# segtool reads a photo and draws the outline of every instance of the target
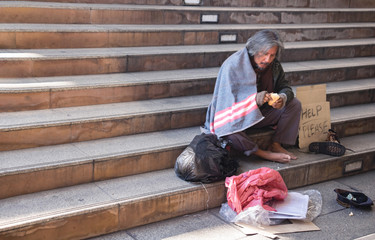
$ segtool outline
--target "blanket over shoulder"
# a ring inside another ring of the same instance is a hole
[[[246,48],[243,48],[230,56],[229,58],[225,60],[220,69],[218,75],[216,82],[212,101],[208,107],[205,125],[205,129],[214,134],[220,137],[242,131],[252,126],[261,121],[263,117],[256,103],[256,96],[257,92],[256,81],[256,74],[251,64],[249,56]]]

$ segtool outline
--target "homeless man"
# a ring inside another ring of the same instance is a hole
[[[289,83],[285,78],[285,74],[278,58],[283,45],[277,32],[269,30],[261,30],[248,39],[246,47],[231,55],[222,65],[218,74],[212,100],[208,108],[203,132],[216,134],[217,136],[230,141],[233,149],[242,152],[246,155],[254,154],[264,159],[285,163],[297,158],[294,154],[286,150],[283,145],[294,145],[297,137],[301,110],[301,105],[294,95]],[[246,134],[245,130],[249,128],[262,128],[268,126],[274,128],[275,132],[270,146],[265,150],[260,149]],[[271,93],[278,93],[278,101],[271,103],[272,97]]]

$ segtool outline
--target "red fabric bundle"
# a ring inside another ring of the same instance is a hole
[[[260,205],[265,209],[269,211],[275,211],[275,209],[265,204],[271,200],[282,200],[287,197],[288,190],[280,174],[275,170],[265,167],[254,170],[248,171],[237,176],[227,177],[225,181],[225,186],[228,188],[227,195],[228,204],[237,214],[249,207]]]

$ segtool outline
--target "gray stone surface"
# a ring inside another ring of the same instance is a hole
[[[326,60],[307,61],[301,62],[294,62],[284,63],[282,64],[285,72],[290,72],[305,71],[321,69],[332,69],[337,68],[354,67],[367,66],[375,64],[375,57],[363,57],[359,58],[352,59]]]
[[[341,142],[343,145],[350,149],[352,149],[357,152],[362,151],[366,151],[366,149],[373,149],[372,144],[373,143],[375,143],[375,137],[372,132],[367,134],[363,134],[354,136],[352,136],[349,138],[343,138]],[[345,153],[347,154],[351,154],[350,150]]]
[[[361,191],[374,200],[375,190],[372,183],[375,176],[375,171],[371,171],[353,176],[341,178],[336,180],[304,187],[303,189],[315,188],[321,192],[323,199],[323,209],[322,213],[314,222],[322,231],[317,232],[286,234],[281,235],[292,239],[353,239],[375,233],[375,208],[370,209],[344,208],[336,202],[336,194],[333,190],[336,188],[340,188],[351,191]]]
[[[215,79],[219,68],[203,68],[201,69],[188,69],[180,70],[158,71],[146,72],[128,73],[106,74],[105,78],[101,75],[69,76],[69,80],[65,77],[52,77],[30,78],[4,78],[0,79],[0,91],[5,93],[14,92],[39,91],[70,89],[90,88],[95,87],[104,87],[127,86],[157,83],[161,83],[178,82],[188,80],[196,80],[210,78]],[[373,77],[368,79],[361,79],[338,82],[331,82],[327,83],[327,94],[347,92],[355,90],[365,90],[375,88],[375,82]],[[283,63],[288,68],[293,69],[292,63]],[[354,61],[351,66],[356,65]]]
[[[255,7],[257,8],[249,7],[226,7],[222,6],[218,7],[212,6],[201,6],[197,7],[191,6],[163,5],[144,5],[122,4],[105,4],[103,0],[103,4],[99,4],[91,3],[92,4],[84,3],[70,3],[48,2],[29,2],[5,1],[0,3],[0,7],[32,7],[66,9],[101,9],[124,10],[177,10],[200,11],[244,11],[262,11],[279,12],[283,11],[294,12],[358,12],[371,12],[375,11],[374,9],[368,8],[365,9],[361,8],[317,8],[291,8]]]
[[[68,214],[79,214],[97,208],[102,208],[118,203],[114,200],[134,200],[140,197],[150,197],[156,194],[167,194],[173,191],[198,188],[202,188],[200,184],[194,184],[183,181],[176,177],[173,169],[158,171],[127,177],[119,178],[93,183],[85,184],[19,196],[9,198],[0,200],[0,231],[14,223],[21,224],[40,220],[41,219],[47,219]]]
[[[6,113],[0,113],[0,129],[14,129],[40,126],[38,127],[70,124],[72,122],[78,123],[89,122],[121,118],[129,118],[146,114],[153,114],[158,113],[188,110],[207,107],[212,97],[211,93],[205,95],[189,96],[172,98],[137,101],[97,105],[85,106],[70,108],[62,108]]]
[[[346,93],[344,92],[359,91],[366,90],[375,88],[375,78],[370,78],[366,79],[350,80],[338,82],[330,82],[326,83],[326,93],[329,94]],[[295,94],[296,92],[296,88],[300,86],[291,86]]]
[[[254,169],[263,167],[267,167],[278,170],[286,168],[293,166],[303,166],[303,165],[328,161],[335,158],[324,154],[316,154],[308,152],[308,153],[302,151],[296,148],[289,148],[288,150],[295,154],[299,158],[296,160],[294,160],[287,164],[262,160],[254,156],[246,157],[240,157],[240,166],[239,171],[242,172]],[[348,148],[353,150],[356,152],[346,151],[345,156],[353,156],[357,153],[365,152],[369,150],[374,148],[375,138],[375,133],[368,133],[344,138],[340,139],[342,144]]]
[[[200,131],[198,127],[191,127],[193,128],[188,128],[157,132],[118,137],[84,142],[73,143],[73,145],[92,158],[101,156],[105,157],[117,155],[130,155],[136,153],[140,153],[143,151],[149,152],[155,150],[161,150],[178,146],[185,146],[192,140],[195,135],[200,134]]]
[[[182,190],[192,188],[200,187],[202,185],[187,182],[177,178],[173,170],[171,168],[166,170],[156,171],[143,174],[140,174],[129,177],[114,179],[107,181],[103,181],[95,183],[96,187],[97,186],[114,199],[135,199],[138,197],[150,197],[156,194],[160,194],[172,192],[178,190]]]
[[[372,184],[374,180],[374,175],[372,174],[363,174],[359,175],[356,175],[349,178],[341,178],[336,181],[346,186],[345,190],[346,189],[347,189],[351,191],[357,191],[366,193],[367,196],[374,200],[375,200],[375,196],[374,185]]]
[[[27,170],[48,168],[49,167],[67,164],[73,165],[87,162],[88,161],[98,161],[118,156],[125,156],[137,153],[148,152],[151,150],[158,150],[167,149],[175,147],[186,146],[192,139],[196,135],[201,133],[198,127],[189,128],[127,136],[68,144],[11,151],[0,152],[0,173],[5,174],[9,172],[17,172]],[[324,161],[333,157],[322,154],[307,154],[300,152],[297,149],[293,148],[289,150],[293,152],[300,158],[292,162],[287,165],[274,162],[261,160],[253,157],[242,157],[239,171],[245,171],[264,166],[276,169],[306,164],[317,161]],[[366,151],[373,148],[374,142],[374,134],[370,133],[357,136],[353,136],[341,139],[342,143],[348,148],[352,149],[357,152]],[[346,156],[354,155],[354,153],[347,151]]]
[[[85,106],[70,108],[64,108],[29,111],[20,112],[0,113],[0,129],[4,130],[19,129],[39,126],[52,126],[60,124],[63,125],[73,123],[98,121],[102,119],[106,120],[119,118],[130,117],[138,115],[158,113],[170,111],[171,112],[203,108],[207,107],[212,98],[211,94],[202,95],[179,97],[171,98],[129,102],[108,104]],[[360,118],[373,116],[375,112],[375,104],[372,103],[358,106],[348,106],[331,109],[331,118],[332,122],[341,121],[348,119]],[[348,112],[352,112],[350,116],[347,115]]]
[[[185,146],[192,140],[195,135],[200,134],[200,131],[198,127],[187,128],[165,131],[140,134],[129,136],[125,136],[82,142],[34,148],[0,152],[0,174],[15,173],[15,172],[28,171],[30,172],[37,169],[45,169],[51,167],[69,165],[82,164],[87,162],[98,161],[118,156],[128,156],[134,154],[139,154],[152,151],[160,151],[176,147]]]
[[[348,92],[355,90],[361,90],[374,89],[375,87],[375,78],[371,78],[367,79],[351,80],[339,82],[333,82],[327,83],[327,94],[337,93]]]
[[[181,54],[188,53],[216,53],[232,51],[236,51],[245,46],[242,44],[229,44],[227,45],[223,45],[218,48],[217,45],[192,45],[180,46],[138,47],[96,48],[87,48],[65,49],[25,49],[21,50],[13,49],[4,49],[0,55],[0,59],[9,59],[16,58],[20,59],[24,58],[39,59],[58,59],[71,58],[75,59],[80,58],[89,58],[98,57],[102,58],[107,57],[123,57],[130,56],[134,57],[137,56]],[[368,42],[370,41],[364,39],[364,43]],[[357,42],[360,46],[364,44],[360,44],[358,40]],[[350,44],[351,40],[347,42]],[[314,44],[317,46],[318,42]],[[311,43],[310,47],[314,45]]]
[[[167,239],[171,240],[178,239],[227,239],[229,240],[234,239],[239,239],[245,237],[243,233],[236,229],[219,218],[216,217],[208,211],[204,211],[196,214],[192,214],[158,223],[145,226],[140,232],[138,228],[130,229],[127,233],[137,239],[141,240],[142,239],[146,240],[153,239]]]
[[[46,218],[83,211],[97,207],[101,208],[108,205],[141,197],[150,197],[156,194],[167,194],[177,190],[191,190],[202,187],[200,185],[188,183],[178,179],[172,169],[160,171],[104,181],[48,191],[0,200],[0,207],[1,219],[0,224],[3,229],[16,221],[20,223],[42,218]],[[323,199],[323,212],[315,222],[322,229],[320,232],[302,233],[291,235],[292,239],[313,239],[317,238],[326,239],[336,239],[324,237],[329,236],[334,237],[328,230],[337,228],[337,232],[341,228],[363,224],[363,220],[367,223],[374,225],[374,212],[365,212],[350,208],[354,215],[348,219],[348,223],[339,220],[346,218],[350,212],[336,203],[333,188],[345,188],[362,190],[371,197],[375,195],[372,182],[375,172],[373,171],[368,173],[313,185],[292,191],[302,191],[308,189],[315,189],[321,192]],[[204,234],[204,236],[212,236],[212,240],[220,236],[237,236],[238,230],[226,225],[218,220],[217,209],[206,211],[198,214],[205,214],[212,218],[211,223],[219,221],[221,226],[211,229],[209,224],[203,228],[201,223],[194,223],[187,229],[180,229],[177,233],[172,231],[178,229],[174,227],[168,227],[169,230],[164,230],[163,222],[157,223],[157,229],[152,236],[156,239],[171,237],[185,239],[189,239],[189,235],[197,239],[197,234]],[[333,157],[323,155],[309,154],[300,155],[300,159],[289,164],[272,164],[272,162],[258,161],[247,161],[248,165],[252,169],[263,166],[269,166],[275,168],[287,168],[297,164],[305,164],[311,161],[318,161],[328,160]],[[374,141],[374,133],[342,139],[343,143],[357,152],[373,149]],[[372,229],[367,224],[354,231],[343,231],[339,239],[353,239],[350,237],[358,237],[370,234]],[[125,232],[126,236],[138,236],[138,239],[146,239],[150,237],[150,231],[137,228]],[[194,221],[197,215],[193,214],[189,217]],[[336,222],[340,222],[340,225],[328,225]],[[347,157],[355,154],[348,152]],[[177,218],[169,221],[181,221]],[[203,222],[210,223],[207,219]],[[227,238],[231,239],[242,239],[240,238]],[[129,231],[134,231],[130,235]]]
[[[352,107],[350,111],[346,111],[349,110],[344,108],[346,107],[340,107],[331,109],[331,121],[336,123],[350,120],[351,121],[355,120],[360,118],[373,117],[375,112],[375,105],[374,103],[371,103],[367,104],[363,104]]]
[[[112,199],[107,193],[103,192],[100,188],[93,184],[84,184],[68,188],[52,190],[33,194],[29,194],[0,200],[0,228],[1,230],[9,224],[11,225],[16,220],[18,225],[31,220],[36,220],[65,214],[80,209],[87,208],[98,203],[103,203],[111,201]]]
[[[153,34],[160,31],[180,33],[211,31],[215,33],[222,31],[245,31],[250,32],[261,29],[272,28],[287,32],[283,37],[288,41],[298,41],[285,44],[286,49],[299,49],[343,46],[364,48],[375,44],[372,34],[375,24],[369,22],[357,23],[314,24],[314,19],[325,22],[329,12],[348,13],[347,20],[359,14],[348,14],[353,12],[371,16],[375,9],[311,8],[296,8],[300,6],[324,6],[347,6],[350,1],[333,0],[326,4],[319,0],[282,0],[274,5],[294,6],[290,8],[271,8],[159,6],[114,4],[50,3],[17,1],[1,2],[0,7],[25,7],[55,9],[84,9],[90,11],[101,10],[162,11],[165,16],[172,11],[207,12],[217,12],[246,13],[248,20],[263,19],[267,22],[279,20],[289,22],[300,21],[313,24],[186,24],[177,25],[97,24],[0,24],[2,34],[32,34],[55,33],[61,35],[65,33],[81,34],[144,33],[149,32]],[[40,218],[50,220],[57,216],[109,205],[130,199],[136,201],[138,197],[148,197],[178,190],[195,189],[198,185],[184,182],[176,177],[172,169],[160,171],[48,191],[0,200],[0,230],[6,225],[30,221]],[[86,142],[0,153],[0,175],[8,171],[47,167],[98,161],[115,156],[179,147],[187,144],[198,131],[196,127],[192,128]],[[281,235],[281,239],[351,239],[374,234],[374,210],[366,211],[355,209],[346,209],[336,203],[333,189],[338,187],[366,192],[370,196],[375,198],[373,183],[374,171],[368,173],[304,187],[292,191],[303,191],[307,189],[318,189],[323,197],[323,212],[315,221],[322,231]],[[181,109],[203,108],[209,103],[210,95],[188,98],[173,98],[168,104],[163,100],[115,104],[91,107],[0,114],[0,130],[6,131],[17,128],[59,124],[67,124],[94,121],[106,118],[128,117],[140,113],[156,113],[160,111],[177,111]],[[231,225],[219,218],[218,209],[214,209],[107,235],[98,239],[264,239],[258,236],[246,236]],[[148,73],[108,74],[104,80],[102,75],[47,78],[31,78],[24,81],[19,79],[0,79],[0,90],[17,91],[76,88],[164,82],[171,80],[208,77],[215,78],[218,68],[211,69],[164,71]],[[196,53],[214,53],[232,51],[242,48],[244,44],[228,44],[224,45],[198,46],[119,48],[87,49],[1,50],[0,60],[42,60],[91,59],[111,57],[135,57],[152,55]],[[364,67],[373,68],[375,61],[373,57],[284,63],[286,73],[302,71],[319,71],[338,68]],[[280,169],[333,159],[327,156],[300,153],[293,150],[301,158],[289,164],[267,162],[257,159],[245,159],[241,164],[241,171],[264,166]],[[374,116],[375,104],[368,104],[360,107],[334,109],[332,113],[334,121],[344,121],[349,114],[352,121],[357,116],[363,117]],[[374,150],[374,133],[342,139],[343,144],[359,153]],[[374,79],[359,81],[342,83],[329,83],[328,90],[333,92],[357,89],[374,88]],[[368,39],[318,41],[301,41],[320,38],[331,39],[336,38],[357,37],[367,32]],[[366,77],[363,69],[358,69],[358,78]],[[349,158],[356,155],[348,151],[345,157]],[[341,15],[335,13],[330,16],[335,18]],[[240,0],[227,4],[240,4]],[[339,18],[332,21],[341,22]]]
[[[324,240],[335,239],[346,240],[367,236],[375,233],[375,212],[374,208],[367,210],[352,208],[344,208],[335,201],[336,195],[333,191],[334,188],[355,189],[364,189],[363,192],[368,196],[373,197],[375,193],[372,182],[375,177],[375,170],[357,175],[295,189],[292,191],[318,190],[321,194],[323,199],[322,212],[313,222],[321,229],[317,231],[283,234],[278,234],[279,239],[291,240],[304,239],[319,239]],[[243,239],[268,239],[258,235],[245,237],[239,230],[232,225],[223,221],[220,217],[218,208],[207,211],[205,211],[143,226],[96,238],[105,240],[116,239],[132,239],[136,240],[145,239],[174,239],[234,239],[238,240]]]
[[[10,24],[1,24],[1,31],[18,32],[24,31],[33,32],[78,32],[82,33],[89,32],[130,32],[134,31],[139,32],[181,31],[201,31],[246,30],[250,30],[273,29],[277,30],[298,29],[337,29],[360,28],[374,28],[375,23],[367,22],[361,23],[335,23],[303,24],[223,24],[219,25],[215,24],[203,24],[205,25],[193,24],[189,25],[187,24],[169,25],[171,24],[157,25],[108,24],[104,25],[98,24],[47,24],[49,25],[41,24],[20,24],[16,23]]]
[[[92,238],[89,239],[94,240],[99,240],[103,239],[108,240],[134,240],[134,238],[130,236],[130,235],[125,232],[116,232],[114,233],[108,234],[104,236],[100,236]]]
[[[302,166],[315,162],[324,161],[328,159],[333,158],[332,157],[322,154],[305,153],[296,148],[288,148],[288,152],[289,151],[295,154],[298,158],[297,160],[293,160],[287,164],[269,161],[264,160],[255,156],[246,157],[246,156],[239,158],[241,159],[239,163],[240,165],[239,171],[241,172],[248,171],[252,169],[254,169],[264,167],[268,167],[273,169],[278,170],[286,168],[293,166]]]
[[[179,70],[157,71],[123,73],[107,74],[106,73],[105,78],[101,74],[95,75],[69,76],[69,78],[63,76],[32,78],[4,78],[0,79],[0,92],[22,92],[36,90],[46,90],[50,89],[54,90],[69,89],[77,89],[91,87],[106,87],[127,86],[149,84],[174,82],[188,80],[196,80],[210,78],[216,78],[219,68],[202,68],[200,69],[187,69]]]
[[[216,45],[193,45],[171,46],[160,46],[134,47],[100,48],[87,48],[65,49],[24,49],[20,50],[16,49],[4,49],[0,55],[0,59],[21,58],[43,59],[68,58],[78,58],[107,57],[136,56],[181,54],[192,53],[209,53],[234,52],[244,47],[245,43],[239,44],[223,44],[219,47]],[[332,40],[310,41],[287,42],[283,43],[286,50],[293,49],[313,48],[347,46],[360,46],[375,45],[375,38],[365,38],[363,39],[352,39]]]
[[[75,147],[71,144],[66,144],[64,145],[58,145],[51,147],[47,147],[33,148],[14,151],[8,151],[0,152],[0,174],[4,174],[7,172],[27,170],[27,171],[31,171],[31,169],[36,168],[60,165],[68,164],[83,163],[88,161],[87,155]]]

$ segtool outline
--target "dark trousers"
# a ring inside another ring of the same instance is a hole
[[[282,109],[275,109],[269,106],[268,105],[261,109],[262,114],[264,117],[264,119],[255,125],[250,128],[252,129],[257,129],[270,126],[275,128],[275,133],[272,140],[281,144],[294,145],[298,134],[301,110],[301,104],[298,99],[294,98]],[[223,138],[232,142],[232,147],[236,150],[242,152],[248,156],[253,153],[259,149],[256,143],[255,143],[249,138],[245,132],[239,132],[223,137]]]

